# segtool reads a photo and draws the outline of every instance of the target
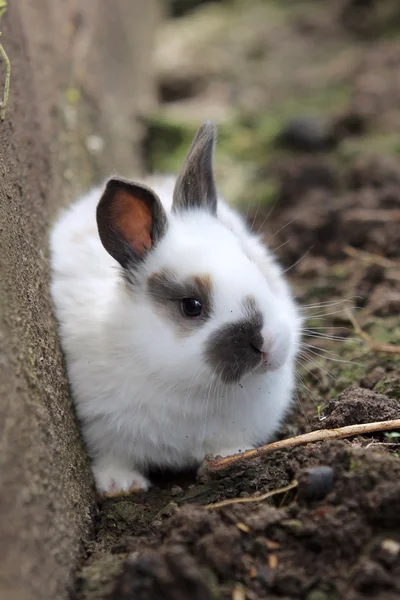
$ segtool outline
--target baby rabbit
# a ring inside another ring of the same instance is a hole
[[[97,488],[104,496],[149,488],[146,472],[151,466],[181,468],[199,464],[208,453],[225,456],[265,443],[278,426],[290,404],[294,386],[294,363],[299,344],[300,316],[282,272],[274,258],[235,211],[218,197],[213,177],[212,158],[215,134],[213,123],[205,122],[195,136],[178,178],[148,179],[148,186],[115,177],[83,197],[63,213],[51,232],[52,296],[74,400],[92,462]]]

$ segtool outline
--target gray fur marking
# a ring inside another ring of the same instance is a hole
[[[215,128],[212,122],[206,121],[199,129],[194,139],[188,152],[175,186],[173,200],[173,211],[177,212],[181,210],[196,208],[202,208],[208,211],[213,215],[216,215],[217,209],[217,194],[214,180],[213,169],[213,152],[215,136]]]
[[[185,335],[189,334],[200,326],[211,317],[213,308],[212,303],[212,284],[210,275],[198,275],[184,281],[180,281],[172,270],[168,269],[163,270],[150,276],[148,280],[147,287],[148,293],[158,310],[158,312],[174,324],[180,334]],[[196,298],[201,302],[203,308],[202,313],[199,317],[191,318],[184,315],[181,310],[181,301],[186,298]]]
[[[257,367],[260,363],[260,349],[263,342],[261,332],[263,325],[263,315],[257,308],[255,300],[250,297],[245,300],[247,316],[242,319],[223,326],[212,334],[207,345],[205,355],[207,361],[225,383],[234,383],[239,381],[244,374]]]

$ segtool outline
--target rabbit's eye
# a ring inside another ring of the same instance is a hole
[[[198,300],[194,298],[186,298],[181,301],[181,306],[183,314],[189,317],[197,317],[201,315],[202,311],[202,303]]]

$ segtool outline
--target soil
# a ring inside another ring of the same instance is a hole
[[[147,493],[102,502],[96,518],[96,534],[77,578],[75,599],[143,600],[233,600],[292,599],[319,600],[398,599],[400,592],[400,431],[316,443],[241,462],[217,473],[153,474],[154,487]],[[257,163],[257,177],[274,182],[273,202],[249,204],[247,214],[250,225],[262,234],[288,270],[296,295],[308,319],[304,350],[298,364],[299,381],[294,408],[276,437],[283,438],[319,429],[400,418],[400,353],[377,352],[362,339],[347,317],[349,308],[365,332],[377,343],[400,345],[400,159],[391,134],[400,119],[398,77],[393,76],[400,62],[400,40],[392,33],[391,20],[398,18],[397,3],[386,1],[362,3],[349,0],[331,4],[329,41],[342,42],[349,52],[365,44],[357,60],[349,60],[348,75],[352,83],[346,106],[339,111],[328,105],[318,126],[297,119],[279,140],[286,142],[274,151],[268,141],[266,148],[268,167]],[[321,18],[315,3],[311,2],[295,18],[297,42],[308,35],[321,40],[327,34],[327,17]],[[291,491],[257,501],[263,493],[289,485],[294,479],[299,483]],[[251,498],[255,501],[214,508],[206,505],[230,498]],[[279,28],[272,42],[274,56],[285,55],[285,37],[278,46]],[[195,96],[198,106],[210,98],[200,85]],[[182,91],[181,111],[192,103]],[[283,101],[290,87],[288,81],[281,89]],[[197,70],[188,68],[191,85]],[[253,118],[262,110],[255,100]],[[287,33],[287,20],[281,25]],[[166,87],[165,72],[161,84]]]

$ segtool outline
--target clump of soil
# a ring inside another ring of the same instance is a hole
[[[237,157],[253,160],[259,177],[264,177],[262,203],[254,202],[247,212],[250,226],[261,234],[285,266],[307,320],[296,400],[292,411],[276,436],[281,439],[313,430],[400,418],[400,353],[377,352],[355,329],[348,310],[375,343],[400,346],[400,163],[392,133],[400,119],[397,68],[400,63],[400,43],[382,38],[391,9],[397,19],[397,2],[358,2],[346,0],[331,8],[303,14],[286,3],[273,3],[273,31],[267,38],[273,58],[264,72],[269,74],[273,61],[285,68],[286,59],[296,54],[296,43],[303,58],[294,75],[291,59],[270,96],[272,105],[307,87],[316,90],[339,72],[352,86],[346,107],[327,106],[323,128],[308,118],[279,124],[284,144],[263,114],[244,112],[240,131],[221,143],[229,149],[234,138]],[[282,451],[231,466],[223,471],[197,477],[195,473],[156,474],[151,491],[101,503],[97,517],[96,536],[77,575],[76,598],[80,600],[102,599],[233,600],[291,599],[326,600],[398,599],[400,592],[400,432],[387,431],[340,441],[327,441]],[[237,74],[239,95],[249,82],[258,112],[262,103],[255,90],[264,88],[262,67],[266,55],[260,47],[242,81]],[[217,70],[228,63],[211,60],[205,63],[224,91],[229,76]],[[310,38],[332,49],[322,70]],[[368,35],[377,10],[380,18],[373,41],[360,51],[361,38]],[[286,486],[295,479],[298,486],[263,501],[256,501],[265,492]],[[252,497],[254,501],[215,508],[206,505],[226,499]],[[183,123],[174,132],[179,158],[187,138]],[[348,50],[348,63],[334,55],[340,41]],[[194,86],[189,93],[204,107],[204,91]],[[185,62],[185,77],[191,79],[197,68]],[[194,105],[182,94],[179,109],[188,109]],[[217,50],[224,60],[230,58],[222,41]],[[160,80],[172,82],[174,73],[164,71]],[[252,157],[249,148],[253,140],[260,144]],[[357,14],[366,17],[357,30]],[[220,19],[221,2],[212,17]],[[266,144],[262,137],[267,130],[272,133]],[[178,64],[187,55],[178,52]],[[154,151],[149,162],[156,164]]]
[[[362,448],[346,442],[325,442],[254,462],[247,468],[236,468],[223,475],[224,480],[229,482],[231,495],[240,495],[244,487],[251,493],[279,486],[295,477],[301,482],[294,496],[278,496],[274,504],[265,502],[233,505],[216,509],[189,504],[176,504],[168,514],[152,521],[145,536],[127,540],[124,550],[129,555],[109,597],[115,599],[141,598],[155,600],[161,597],[174,599],[192,598],[207,599],[232,597],[233,589],[244,589],[247,598],[357,598],[370,588],[372,582],[375,597],[394,598],[399,591],[400,559],[399,515],[396,498],[400,492],[400,462],[382,446],[371,450],[366,439]],[[303,494],[313,466],[329,465],[333,473],[333,489],[321,500],[315,500],[312,494]]]
[[[325,428],[336,428],[359,423],[364,423],[382,421],[400,418],[400,401],[394,398],[389,398],[373,391],[361,388],[350,388],[340,394],[337,400],[333,400],[329,402],[325,409],[325,419],[321,425]]]

